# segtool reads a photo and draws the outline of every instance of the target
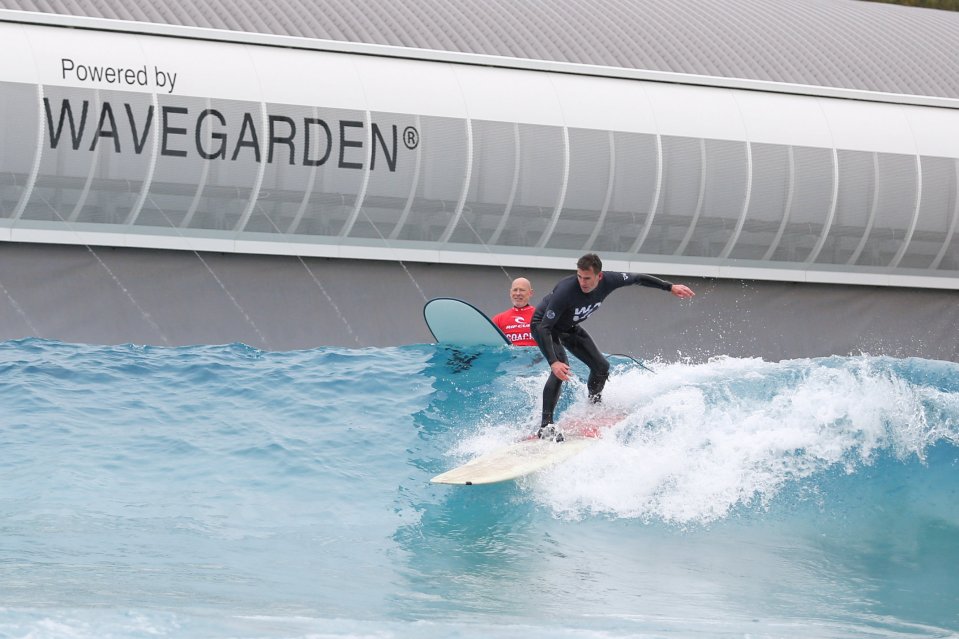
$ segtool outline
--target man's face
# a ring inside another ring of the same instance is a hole
[[[532,294],[531,284],[526,280],[521,278],[514,281],[511,287],[510,294],[514,307],[521,308],[527,305]]]
[[[582,291],[585,293],[589,293],[597,287],[602,277],[602,272],[597,273],[590,269],[577,269],[577,275],[578,281]]]

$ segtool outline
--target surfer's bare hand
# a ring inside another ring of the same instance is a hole
[[[673,284],[670,291],[673,295],[678,297],[682,299],[687,299],[691,298],[696,294],[689,287],[681,284]]]
[[[562,362],[558,361],[551,364],[551,368],[552,372],[556,377],[562,381],[568,381],[570,374],[570,369],[568,365]]]

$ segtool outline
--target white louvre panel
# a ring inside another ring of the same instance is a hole
[[[399,113],[414,113],[429,116],[465,119],[467,115],[467,105],[463,99],[457,76],[451,64],[421,61],[413,64],[409,61],[367,56],[352,56],[358,79],[363,87],[369,110]],[[329,91],[337,91],[336,86],[328,86]]]
[[[959,122],[954,109],[940,108],[923,108],[910,105],[902,105],[901,108],[906,116],[909,128],[914,136],[916,147],[916,152],[924,156],[949,157],[956,157],[959,153],[957,149],[957,140],[959,140]]]
[[[20,52],[19,55],[8,55],[0,56],[0,78],[7,82],[31,83],[38,83],[37,68],[34,64],[24,64],[24,55],[30,56],[31,42],[26,30],[22,26],[12,23],[0,22],[0,40],[5,51],[13,51]]]
[[[262,92],[262,97],[278,105],[314,105],[328,108],[357,110],[370,108],[365,86],[357,66],[358,56],[318,51],[310,55],[291,49],[268,47],[247,47],[253,67],[252,80],[247,82],[247,86],[257,86]]]
[[[458,65],[453,67],[459,84],[455,95],[468,111],[469,117],[474,119],[556,126],[562,126],[565,120],[550,75],[531,71],[503,69],[473,66]]]
[[[650,83],[647,86],[658,132],[663,135],[680,136],[707,139],[746,140],[746,131],[734,91],[702,87]]]
[[[901,105],[859,102],[840,100],[820,100],[820,104],[828,122],[833,139],[833,146],[840,149],[867,151],[897,154],[917,154],[916,140],[906,117],[906,111]]]
[[[657,119],[650,97],[650,84],[642,82],[626,82],[609,78],[553,74],[552,81],[562,109],[563,120],[567,127],[654,134],[658,132]]]
[[[791,96],[772,93],[750,92],[736,92],[736,101],[745,126],[747,138],[752,142],[782,145],[828,148],[834,144],[830,126],[820,98],[805,96]]]

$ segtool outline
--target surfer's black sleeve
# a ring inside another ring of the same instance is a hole
[[[626,283],[655,288],[658,288],[665,291],[670,291],[673,285],[672,283],[651,275],[638,273],[623,273],[626,277]]]
[[[554,309],[550,316],[548,321],[545,317],[547,309],[551,309],[552,293],[545,296],[535,311],[531,323],[531,333],[537,345],[550,365],[559,360],[555,352],[556,346],[554,343],[553,326],[557,317]]]
[[[537,345],[540,349],[544,356],[550,366],[561,359],[556,355],[556,344],[554,341],[552,331],[541,323],[532,325],[532,333]]]

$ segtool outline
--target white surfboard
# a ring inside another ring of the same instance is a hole
[[[467,346],[500,346],[510,343],[506,337],[487,316],[469,303],[453,298],[436,298],[429,301],[424,307],[424,318],[437,343],[446,343]]]
[[[432,478],[431,483],[466,485],[490,484],[516,479],[550,467],[564,461],[581,452],[591,445],[597,442],[603,430],[622,420],[624,416],[617,414],[601,414],[590,417],[561,420],[559,425],[566,438],[561,442],[529,438],[497,449],[473,459],[465,464]]]
[[[523,440],[480,456],[463,465],[432,478],[431,483],[466,485],[490,484],[512,480],[544,469],[566,460],[597,441],[595,437],[571,436],[561,442],[537,439]]]

